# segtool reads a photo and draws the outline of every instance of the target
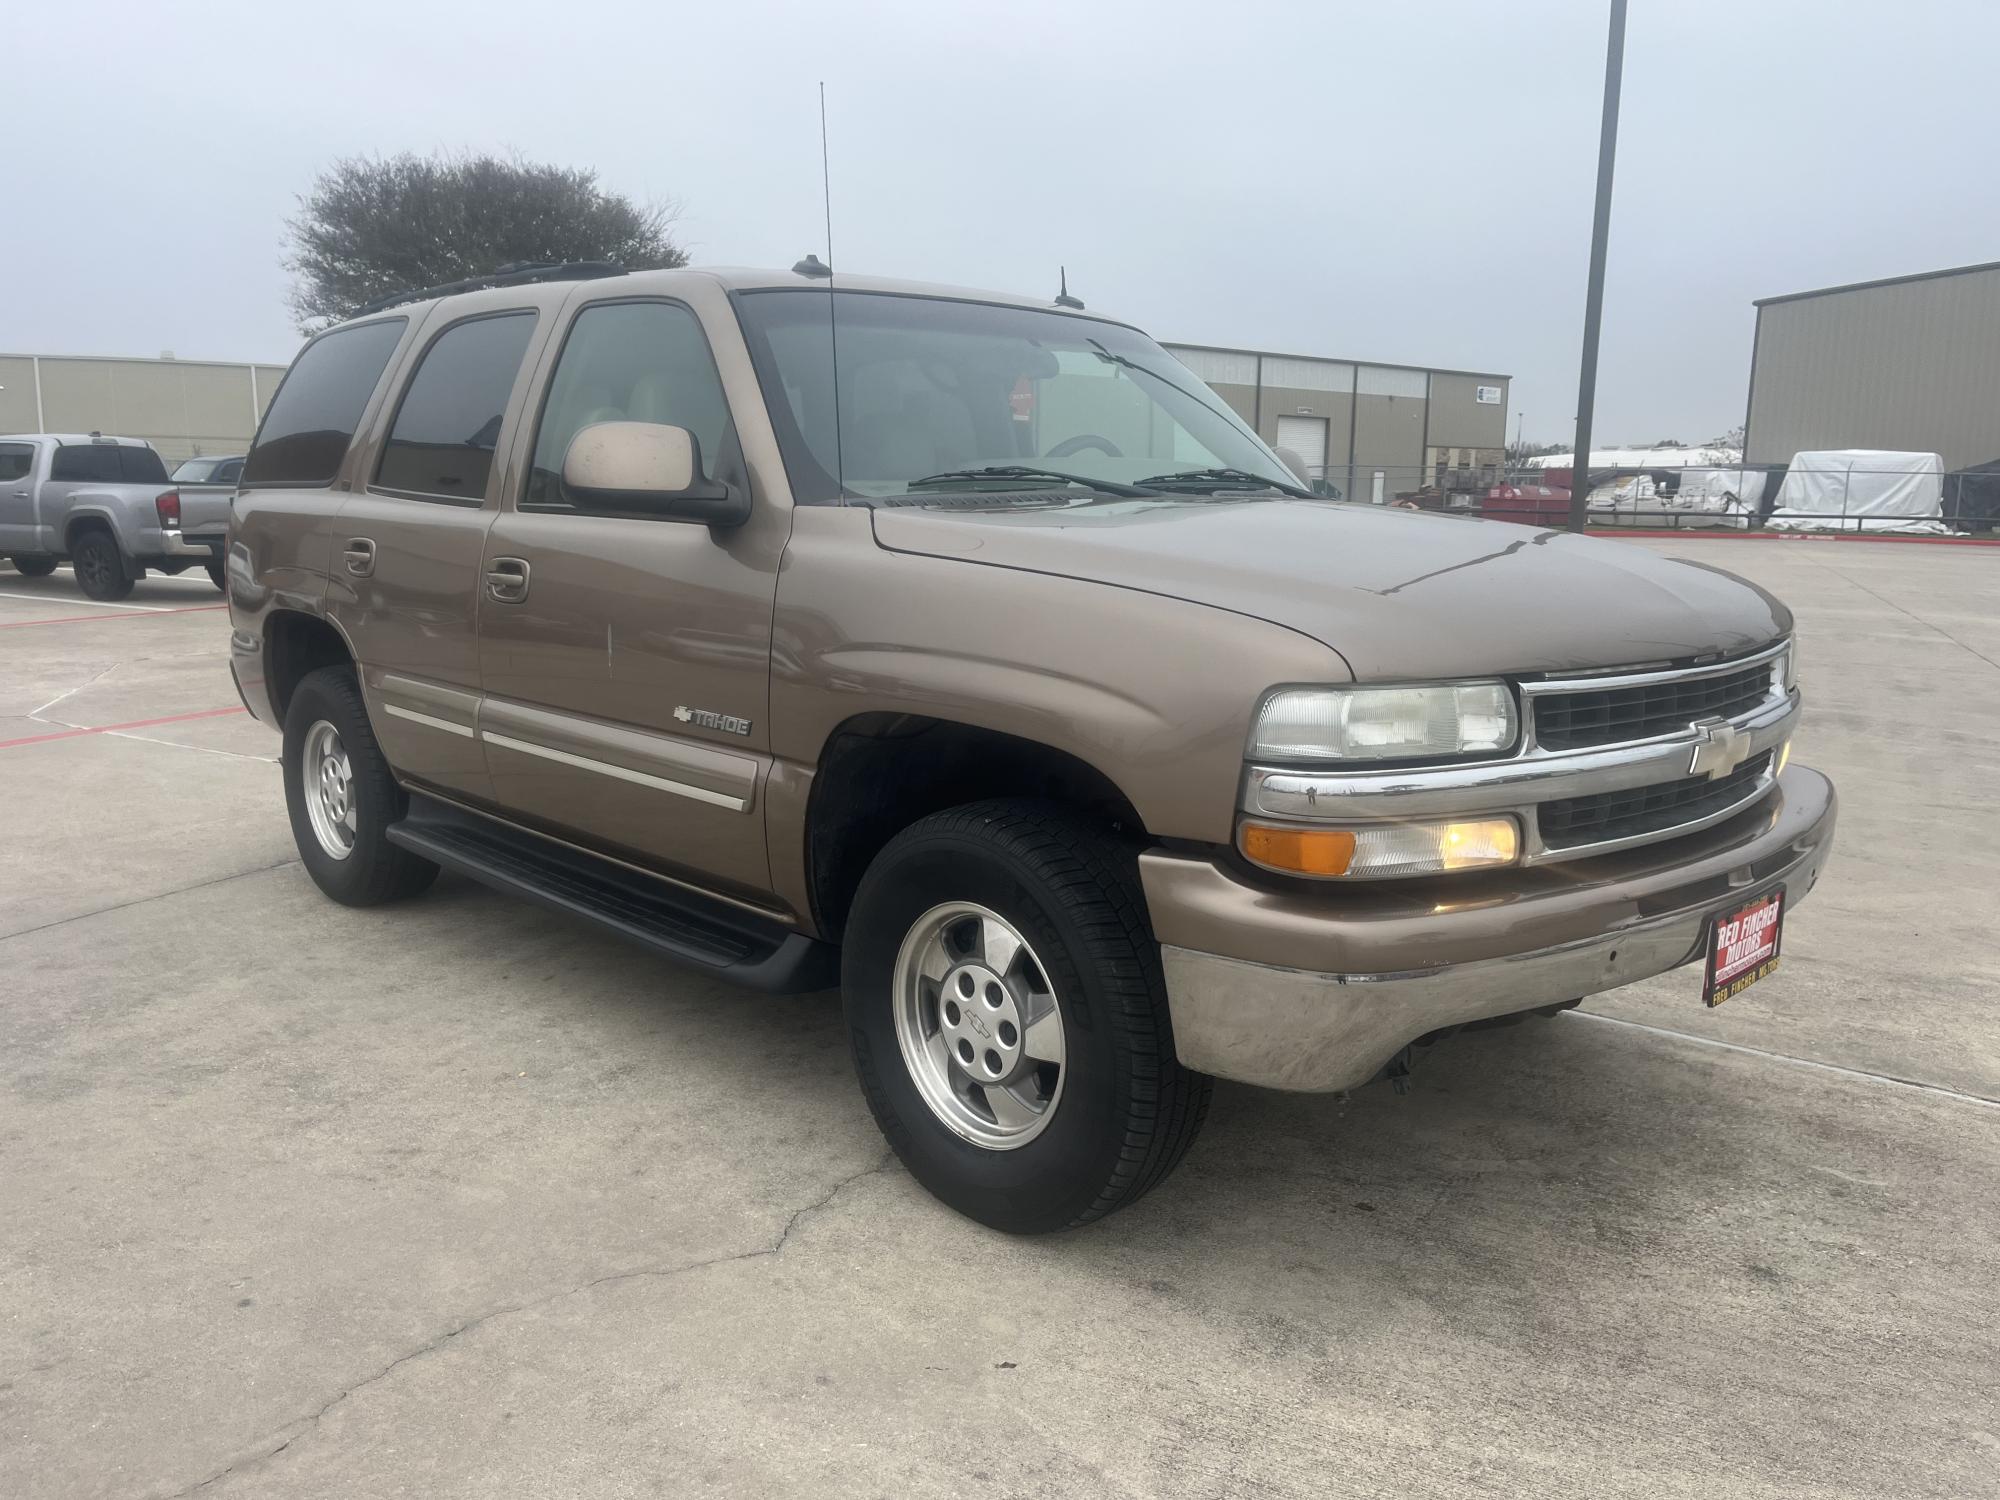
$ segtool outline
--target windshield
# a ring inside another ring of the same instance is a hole
[[[210,458],[191,458],[179,465],[171,475],[172,481],[184,483],[202,483],[211,481],[225,460]]]
[[[1150,339],[1121,325],[1027,308],[882,293],[784,289],[741,293],[737,303],[798,501],[818,504],[846,496],[871,498],[985,488],[1060,489],[1066,483],[1124,485],[1182,471],[1228,469],[1290,487],[1294,477],[1215,393]],[[837,338],[839,429],[836,443],[831,353]],[[1014,476],[967,476],[964,470],[1022,469]],[[837,330],[829,331],[829,294],[837,304]]]

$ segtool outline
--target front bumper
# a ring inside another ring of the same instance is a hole
[[[1767,799],[1727,822],[1684,838],[1567,864],[1522,868],[1487,876],[1396,882],[1298,894],[1256,886],[1212,860],[1156,850],[1140,856],[1141,877],[1162,952],[1177,1053],[1186,1067],[1215,1076],[1296,1091],[1337,1091],[1369,1081],[1403,1046],[1436,1029],[1576,999],[1656,975],[1699,957],[1711,918],[1723,907],[1769,886],[1786,885],[1788,910],[1809,893],[1831,851],[1838,804],[1831,782],[1816,771],[1793,765]]]

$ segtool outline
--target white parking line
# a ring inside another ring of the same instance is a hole
[[[70,595],[24,594],[0,590],[0,599],[39,605],[81,605],[91,607],[132,610],[144,612],[163,612],[171,607],[124,604],[91,600]]]

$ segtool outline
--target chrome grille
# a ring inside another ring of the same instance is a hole
[[[1772,693],[1774,666],[1767,660],[1726,673],[1599,689],[1580,689],[1533,695],[1535,739],[1539,748],[1550,751],[1572,750],[1647,739],[1681,731],[1698,720],[1714,717],[1729,718],[1749,710]]]
[[[1543,844],[1552,850],[1604,843],[1672,830],[1712,816],[1750,798],[1769,771],[1772,755],[1765,751],[1722,778],[1694,777],[1651,786],[1544,802],[1537,809],[1538,827]]]

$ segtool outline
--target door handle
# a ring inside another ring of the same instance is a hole
[[[348,538],[343,553],[345,568],[350,575],[365,578],[371,576],[375,566],[376,546],[372,540],[364,537]]]
[[[490,560],[486,574],[487,593],[496,601],[511,603],[524,601],[529,593],[530,567],[527,561],[517,558],[501,557]]]

